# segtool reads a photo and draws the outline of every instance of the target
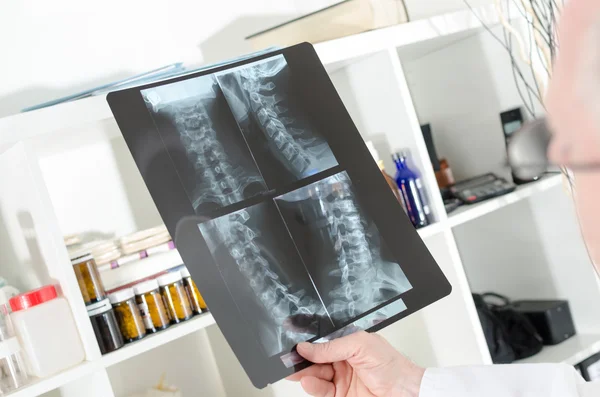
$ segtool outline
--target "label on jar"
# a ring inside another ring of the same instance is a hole
[[[139,309],[145,325],[146,329],[152,330],[154,327],[152,319],[150,315],[148,307],[146,303],[142,303],[138,304]]]

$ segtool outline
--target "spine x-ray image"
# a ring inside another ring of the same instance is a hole
[[[271,356],[290,349],[299,342],[308,340],[333,329],[333,325],[327,315],[317,292],[313,286],[275,205],[271,203],[263,203],[215,219],[199,225],[201,231],[228,287],[241,311],[250,324],[255,324],[255,330],[267,354]]]
[[[346,173],[342,172],[275,199],[304,260],[318,291],[322,291],[321,295],[329,314],[337,326],[343,325],[353,318],[409,290],[411,286],[399,265],[386,259],[387,249],[376,227],[361,209],[352,189],[350,180]]]
[[[257,62],[217,75],[217,79],[229,103],[237,121],[248,140],[256,142],[258,148],[269,151],[276,161],[287,170],[287,175],[273,175],[274,178],[284,178],[282,183],[303,178],[335,166],[337,162],[326,141],[315,129],[308,120],[300,102],[295,100],[297,95],[292,84],[289,67],[282,55]]]
[[[252,155],[239,132],[226,102],[214,76],[205,76],[195,79],[147,90],[142,93],[149,109],[153,113],[159,132],[165,141],[180,174],[186,176],[188,195],[195,209],[200,213],[239,202],[265,190],[265,183],[252,159]],[[185,156],[176,150],[180,145],[184,150]],[[175,139],[168,139],[174,135]]]
[[[399,265],[391,259],[375,225],[362,209],[345,171],[304,186],[300,181],[339,165],[328,144],[305,109],[306,101],[284,57],[280,55],[221,72],[142,90],[144,100],[196,213],[208,219],[198,225],[217,267],[234,300],[268,357],[288,352],[299,342],[323,337],[353,322],[358,317],[409,290],[411,286]],[[386,316],[386,312],[375,312],[372,317]]]

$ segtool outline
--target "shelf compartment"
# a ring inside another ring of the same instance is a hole
[[[114,352],[103,356],[100,361],[104,367],[109,367],[131,358],[139,355],[175,340],[215,324],[216,323],[211,313],[204,313],[186,322],[172,326],[166,330],[150,335],[139,341],[126,346]]]
[[[526,359],[520,360],[516,363],[524,364],[525,363],[562,363],[570,365],[576,365],[593,355],[600,352],[600,334],[581,334],[573,337],[557,345],[551,346],[545,346],[541,352],[536,355]]]
[[[6,395],[6,397],[35,397],[51,391],[67,384],[71,382],[76,381],[95,372],[103,369],[101,365],[97,362],[84,362],[84,363],[48,378],[37,380],[26,386]]]
[[[562,184],[563,179],[563,175],[554,175],[529,184],[519,186],[514,192],[473,205],[465,205],[450,214],[448,222],[452,228],[478,218],[509,205],[520,201],[538,193],[545,191]]]

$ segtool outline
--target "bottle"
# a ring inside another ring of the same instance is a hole
[[[370,140],[366,144],[368,149],[378,166],[387,183],[406,213],[406,207],[401,196],[397,185],[395,180],[390,175],[385,172],[385,167],[383,161],[384,160],[380,160],[379,154]]]
[[[416,228],[427,226],[430,222],[430,209],[426,199],[426,195],[420,178],[414,171],[410,169],[407,163],[407,150],[394,154],[393,159],[396,165],[397,171],[395,179],[406,207],[407,215]]]

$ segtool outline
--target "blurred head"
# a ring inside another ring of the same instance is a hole
[[[574,173],[575,191],[575,200],[584,238],[596,267],[600,270],[600,167],[591,165],[600,165],[600,0],[570,0],[564,10],[559,27],[559,54],[556,59],[546,100],[549,124],[552,134],[547,156],[552,163],[569,166]]]

